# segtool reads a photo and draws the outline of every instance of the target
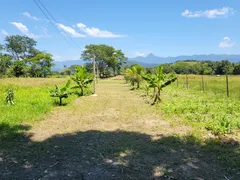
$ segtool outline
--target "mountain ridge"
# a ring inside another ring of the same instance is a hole
[[[160,64],[169,63],[173,63],[180,60],[208,60],[215,61],[228,60],[235,63],[240,62],[240,54],[211,54],[193,55],[184,55],[169,57],[161,57],[157,56],[152,53],[151,53],[144,57],[140,56],[132,58],[129,58],[130,63],[131,61],[143,63],[152,64]]]

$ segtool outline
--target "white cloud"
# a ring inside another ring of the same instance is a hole
[[[224,48],[232,47],[236,44],[228,37],[224,37],[222,41],[219,45],[219,47]]]
[[[73,37],[80,38],[86,37],[86,35],[82,34],[81,34],[77,32],[72,28],[68,26],[66,26],[62,24],[58,23],[60,24],[57,24],[58,27],[63,30],[67,33]]]
[[[142,56],[142,57],[147,55],[149,53],[145,52],[135,52],[135,56]]]
[[[226,17],[227,16],[230,14],[233,14],[234,12],[233,8],[228,7],[224,7],[220,9],[214,9],[203,11],[197,11],[191,12],[193,11],[185,10],[181,15],[184,17],[192,18],[205,17],[210,18],[214,18],[222,16]]]
[[[36,20],[36,21],[41,20],[41,19],[34,16],[30,15],[30,13],[26,12],[24,12],[23,15],[31,19]]]
[[[121,35],[115,34],[109,31],[103,30],[97,29],[99,28],[92,27],[90,28],[85,25],[81,23],[78,23],[77,26],[81,31],[92,37],[107,38],[115,38],[124,37],[124,35]]]
[[[31,38],[37,39],[38,38],[47,37],[44,35],[36,35],[30,32],[29,31],[27,27],[23,24],[19,22],[11,22],[11,24],[15,26],[21,33]]]
[[[10,33],[6,32],[3,28],[1,32],[3,36],[9,36],[9,34]]]

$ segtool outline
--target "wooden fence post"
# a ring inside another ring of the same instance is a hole
[[[188,83],[188,75],[186,73],[186,88],[188,89],[189,88]]]
[[[228,74],[226,74],[226,85],[227,97],[229,97],[229,87],[228,78]]]

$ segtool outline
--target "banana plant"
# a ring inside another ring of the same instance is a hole
[[[71,78],[77,85],[71,88],[74,89],[80,89],[80,95],[83,96],[84,94],[84,88],[88,88],[88,85],[93,82],[93,78],[92,74],[88,73],[86,68],[83,66],[81,67],[77,66],[76,68],[76,72],[74,77]]]
[[[128,79],[130,81],[132,86],[134,87],[135,83],[137,84],[137,90],[140,86],[140,83],[142,79],[142,75],[144,70],[141,66],[137,65],[135,65],[131,68],[127,68],[126,71],[126,75],[125,73],[126,79]]]
[[[14,93],[13,89],[8,89],[5,99],[6,104],[14,105],[15,104],[14,101]]]
[[[152,74],[143,75],[143,79],[147,81],[149,83],[149,87],[150,87],[154,88],[154,92],[153,96],[154,100],[152,104],[153,105],[161,101],[160,95],[163,88],[169,85],[177,79],[178,78],[174,75],[176,74],[172,74],[168,76],[167,75],[163,73],[163,68],[162,66],[157,66]]]
[[[61,107],[62,103],[62,99],[64,98],[68,98],[69,93],[68,90],[70,86],[70,82],[72,81],[68,80],[65,86],[61,88],[56,85],[55,84],[55,88],[54,90],[50,90],[50,96],[53,97],[58,97],[59,99],[59,104]]]

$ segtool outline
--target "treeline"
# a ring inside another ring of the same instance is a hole
[[[210,75],[217,75],[230,74],[239,75],[240,73],[240,63],[233,63],[228,61],[228,60],[217,61],[213,61],[207,60],[209,61],[188,60],[183,60],[185,61],[178,61],[175,63],[169,64],[165,64],[161,65],[164,67],[164,73],[170,73],[174,72],[178,74],[191,74]]]
[[[37,44],[37,42],[33,39],[26,36],[14,35],[10,36],[5,37],[5,44],[1,45],[0,46],[0,77],[13,77],[11,76],[20,77],[46,77],[51,74],[51,69],[54,64],[53,63],[53,58],[51,54],[45,52],[41,52],[41,51],[35,48]]]
[[[88,72],[93,72],[93,62],[95,59],[95,68],[97,76],[101,78],[106,78],[118,75],[123,71],[123,65],[127,62],[127,58],[124,53],[120,50],[115,49],[114,47],[103,44],[96,45],[94,44],[89,44],[91,45],[86,45],[84,50],[81,55],[81,59],[85,61],[85,66]],[[64,69],[54,73],[57,73],[61,75],[72,75],[75,73],[77,65],[73,65],[69,67],[64,66]]]
[[[127,58],[123,52],[112,47],[104,44],[94,45],[96,44],[92,44],[85,46],[85,50],[83,52],[80,58],[86,62],[85,67],[86,65],[87,70],[92,72],[93,68],[93,60],[95,60],[96,64],[96,71],[97,75],[101,78],[105,78],[118,75],[120,74],[123,64],[127,63]]]

